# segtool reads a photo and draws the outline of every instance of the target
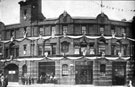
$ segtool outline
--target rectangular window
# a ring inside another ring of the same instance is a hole
[[[46,31],[44,31],[46,36],[52,35],[51,34],[51,29],[49,25],[44,27],[46,28],[44,30]]]
[[[52,36],[55,36],[56,32],[56,30],[55,26],[52,26]]]
[[[63,34],[66,34],[67,32],[67,26],[63,26]]]
[[[111,34],[114,34],[115,32],[115,26],[111,26]]]
[[[79,25],[74,25],[74,33],[75,35],[79,35],[82,34],[81,25],[77,24]]]
[[[93,43],[89,45],[89,53],[90,55],[94,55],[95,54],[94,43]]]
[[[86,34],[86,26],[82,26],[82,34]]]
[[[34,49],[35,51],[34,47],[35,49],[35,44],[32,43],[30,48],[31,52],[30,50],[31,56],[34,56]]]
[[[20,56],[19,55],[19,47],[17,47],[15,48],[16,52],[16,57]]]
[[[10,35],[11,37],[15,36],[15,34],[14,30],[11,30]]]
[[[105,45],[99,45],[99,55],[100,55],[104,52],[105,54]]]
[[[38,45],[38,56],[42,56],[43,54],[43,46],[42,45]]]
[[[50,55],[52,54],[51,51],[52,53],[51,49],[51,45],[45,45],[44,50],[46,51],[43,53],[47,52],[49,56]]]
[[[6,58],[9,56],[9,49],[7,48],[5,48],[5,53],[4,54]]]
[[[39,28],[39,33],[40,35],[44,35],[44,30],[43,26]]]
[[[74,54],[80,54],[80,49],[79,45],[75,45],[74,48]]]
[[[115,45],[112,45],[111,48],[111,55],[115,55]]]
[[[2,46],[0,44],[0,55],[2,55]]]
[[[126,33],[126,32],[125,28],[121,28],[122,35],[124,33]]]
[[[67,64],[63,64],[62,67],[62,76],[68,76],[69,72],[68,69],[68,65]]]
[[[100,64],[100,71],[101,73],[105,73],[106,71],[106,65],[104,64]]]
[[[127,45],[123,45],[123,55],[126,56],[127,54]]]
[[[24,49],[23,53],[26,54],[27,50],[27,45],[25,45],[27,44],[23,45],[23,51]]]
[[[103,34],[104,34],[104,30],[105,26],[104,25],[100,25],[100,33]]]
[[[119,55],[118,54],[120,51],[120,47],[121,46],[117,45],[115,51],[115,55]]]
[[[31,32],[32,34],[31,29],[30,27],[29,27],[26,28],[27,36],[31,36]]]
[[[56,53],[56,43],[53,43],[52,46],[52,55],[55,55]]]

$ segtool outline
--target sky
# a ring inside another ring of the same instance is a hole
[[[100,15],[101,11],[101,1],[99,0],[42,0],[42,11],[43,15],[47,18],[58,18],[64,11],[68,11],[66,12],[72,16],[70,17],[89,17],[96,18],[99,13]],[[103,12],[107,15],[109,19],[116,20],[126,19],[127,21],[132,19],[135,14],[135,1],[133,0],[123,0],[125,1],[117,0],[102,0],[103,5],[102,12]],[[0,0],[0,21],[1,21],[6,25],[20,23],[19,17],[20,15],[20,7],[18,3],[18,2],[22,0]]]

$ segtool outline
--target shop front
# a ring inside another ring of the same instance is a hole
[[[75,83],[78,84],[92,84],[93,80],[93,62],[91,61],[76,61],[75,64]]]

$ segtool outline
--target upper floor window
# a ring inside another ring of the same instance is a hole
[[[4,56],[7,58],[8,56],[9,58],[9,48],[5,48]]]
[[[61,43],[61,50],[63,53],[67,53],[69,50],[69,42],[64,41],[64,42]]]
[[[65,26],[67,25],[63,26],[63,34],[66,34],[67,32],[67,26]]]
[[[75,45],[74,48],[74,54],[80,54],[80,46],[79,45]]]
[[[102,55],[100,54],[105,53],[105,44],[100,44],[99,47],[99,55]]]
[[[26,54],[27,50],[27,45],[25,45],[27,44],[23,45],[23,53]]]
[[[0,43],[0,55],[2,55],[2,45]]]
[[[18,45],[15,49],[16,57],[20,56],[19,55],[19,47]]]
[[[111,26],[111,33],[114,34],[115,32],[115,26]]]
[[[55,26],[52,26],[52,36],[55,36],[56,34],[56,30]]]
[[[127,45],[125,45],[127,44],[123,45],[123,55],[126,56],[127,54]]]
[[[62,76],[68,76],[69,72],[68,69],[68,65],[67,64],[63,64],[62,67]]]
[[[12,29],[10,35],[12,37],[16,36],[15,35],[15,33]]]
[[[39,28],[39,33],[40,35],[44,35],[44,28],[42,27]]]
[[[124,33],[126,33],[126,32],[125,28],[121,28],[122,35]]]
[[[38,45],[38,55],[41,56],[43,55],[43,46],[42,45]]]
[[[47,52],[48,55],[51,55],[52,54],[51,51],[52,53],[51,46],[50,44],[46,44],[44,48],[45,53],[44,51],[45,54]]]
[[[100,33],[103,34],[104,34],[104,25],[100,25]]]
[[[55,55],[56,53],[56,43],[52,43],[54,44],[51,44],[52,48],[52,55]]]
[[[82,26],[82,34],[86,34],[86,26]]]
[[[90,55],[94,55],[95,54],[94,43],[91,43],[89,46],[89,53]]]

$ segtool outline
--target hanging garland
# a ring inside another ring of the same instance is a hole
[[[129,9],[127,10],[122,8],[118,8],[106,5],[104,5],[96,2],[94,2],[102,8],[111,9],[111,10],[115,10],[123,12],[135,12],[135,9]]]

